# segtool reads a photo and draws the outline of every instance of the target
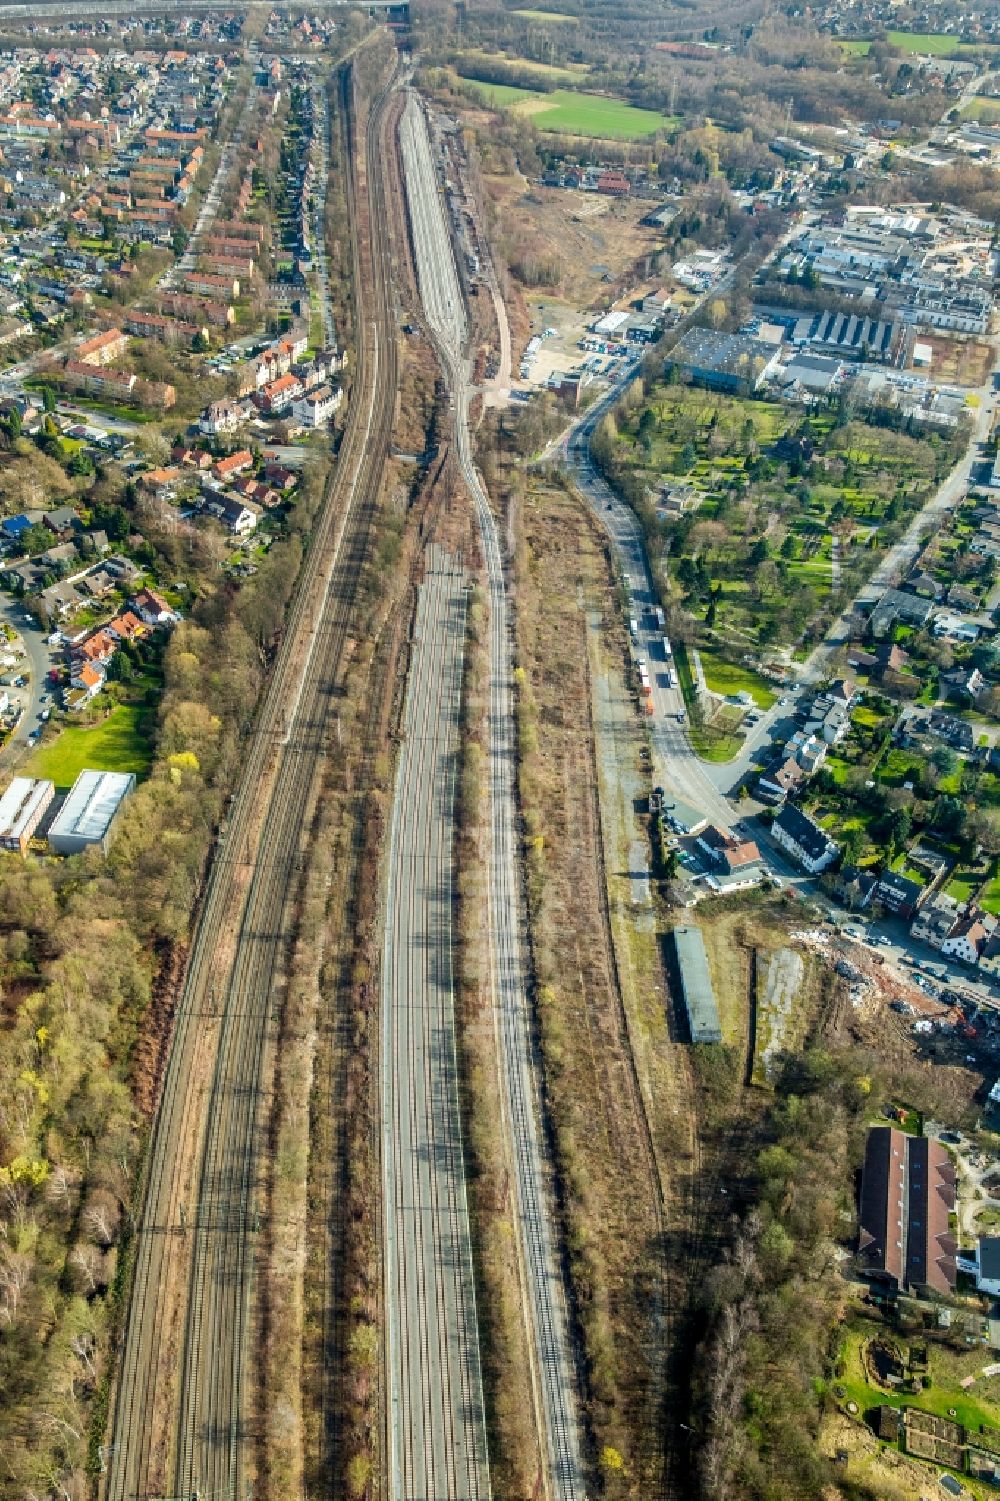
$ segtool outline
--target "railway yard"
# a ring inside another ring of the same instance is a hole
[[[351,424],[308,560],[283,648],[255,729],[221,851],[215,860],[188,969],[149,1156],[142,1212],[137,1229],[133,1286],[117,1379],[103,1492],[110,1498],[163,1493],[242,1495],[253,1472],[248,1420],[253,1363],[252,1306],[262,1121],[275,993],[289,936],[296,881],[318,770],[331,748],[330,698],[342,671],[357,584],[380,486],[396,399],[395,358],[379,167],[386,96],[373,102],[366,129],[367,195],[365,220],[375,228],[370,242],[355,245],[362,338]],[[211,1077],[210,1087],[192,1099],[190,1081],[199,1074]],[[350,72],[343,79],[342,108],[353,116]]]
[[[961,247],[970,278],[1000,256],[973,209],[901,200],[908,160],[886,118],[840,167],[795,139],[795,102],[740,133],[692,108],[682,82],[750,56],[763,79],[786,49],[757,22],[663,30],[659,0],[613,22],[653,59],[625,84],[596,58],[612,33],[600,0],[571,0],[565,13],[386,0],[297,8],[140,6],[141,16],[58,20],[31,0],[0,59],[0,155],[38,210],[7,203],[0,293],[0,558],[5,656],[0,750],[15,779],[0,794],[0,1501],[874,1501],[1000,1485],[1000,1020],[1000,326],[992,309],[974,341],[977,380],[947,432],[858,406],[851,352],[819,356],[825,259],[777,282],[776,267],[837,235],[908,246],[887,280]],[[796,636],[772,598],[820,564],[829,520],[830,607]],[[813,16],[810,35],[836,80],[864,69],[867,100],[892,51],[834,40]],[[986,99],[987,43],[962,42],[939,87]],[[963,368],[959,335],[915,341],[925,297],[898,348]],[[891,198],[840,206],[858,174],[891,170]],[[763,617],[735,641],[733,600],[747,593]],[[569,329],[586,358],[538,354]],[[561,136],[538,118],[558,109],[581,133]],[[915,111],[917,69],[897,97]]]

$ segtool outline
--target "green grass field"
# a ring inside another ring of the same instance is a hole
[[[141,728],[143,712],[139,706],[119,705],[100,723],[91,727],[67,727],[49,744],[42,745],[31,757],[25,768],[25,775],[50,778],[60,790],[68,790],[81,770],[132,771],[142,776],[151,764],[151,748]]]
[[[980,47],[962,42],[953,36],[930,33],[921,33],[893,30],[886,33],[889,42],[907,52],[924,55],[945,57],[980,52]]]
[[[768,682],[750,668],[733,664],[718,657],[704,649],[700,649],[699,654],[709,690],[727,696],[733,696],[744,691],[751,692],[758,707],[766,710],[774,704],[777,696]]]
[[[465,83],[473,88],[483,101],[495,108],[510,108],[530,118],[540,130],[596,139],[639,139],[676,124],[676,117],[669,117],[650,110],[637,108],[604,96],[560,90],[544,94],[510,85],[500,85],[465,79]]]
[[[990,125],[1000,121],[1000,99],[976,96],[961,110],[962,118],[974,120]]]
[[[956,37],[942,34],[909,32],[900,30],[890,30],[885,34],[888,42],[906,52],[919,55],[945,57],[960,56],[979,53],[984,47],[962,42]],[[872,40],[843,40],[838,43],[843,51],[849,55],[862,56],[869,54],[872,44]]]

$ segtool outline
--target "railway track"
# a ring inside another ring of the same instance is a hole
[[[452,956],[454,814],[467,581],[461,566],[433,545],[419,594],[404,718],[404,740],[393,801],[382,974],[382,1133],[384,1257],[386,1291],[387,1427],[390,1495],[398,1501],[490,1501],[490,1481],[459,1105]]]
[[[507,1128],[512,1151],[519,1241],[534,1354],[534,1385],[547,1462],[549,1493],[560,1501],[582,1501],[585,1490],[580,1443],[576,1377],[561,1257],[552,1232],[548,1156],[541,1129],[534,1048],[521,937],[521,894],[515,823],[515,764],[513,689],[514,644],[509,615],[505,569],[495,520],[472,454],[467,413],[471,396],[466,352],[467,320],[423,112],[411,93],[400,131],[411,231],[421,297],[454,398],[457,453],[464,478],[473,497],[487,571],[490,602],[490,674],[489,755],[492,832],[490,862],[490,912],[494,1004],[498,1012]]]
[[[243,1498],[253,1477],[252,1384],[252,1302],[262,1096],[266,1093],[268,1034],[292,921],[301,850],[318,773],[331,744],[330,703],[338,685],[394,418],[397,385],[396,348],[379,131],[389,87],[372,104],[365,137],[366,173],[363,191],[354,170],[359,142],[350,138],[348,184],[354,239],[358,361],[347,431],[307,557],[282,647],[247,747],[244,772],[209,880],[194,942],[149,1151],[142,1207],[135,1238],[134,1274],[112,1410],[112,1431],[101,1495],[113,1501],[167,1494]],[[349,69],[341,75],[341,103],[350,134],[355,117]],[[210,1067],[212,1085],[202,1094],[192,1093],[191,1082]]]

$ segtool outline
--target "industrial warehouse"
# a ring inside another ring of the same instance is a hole
[[[90,846],[97,845],[106,853],[113,828],[126,800],[136,785],[135,774],[84,770],[80,774],[53,822],[48,835],[49,848],[54,853],[64,855],[78,854]]]
[[[31,840],[55,794],[54,784],[50,780],[15,777],[0,799],[0,847],[26,854]]]

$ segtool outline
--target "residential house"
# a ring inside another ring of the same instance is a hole
[[[130,585],[138,578],[142,571],[139,566],[127,557],[116,555],[105,559],[104,566],[107,572],[111,574],[123,584]]]
[[[58,570],[69,564],[74,563],[78,560],[79,554],[75,542],[68,541],[55,545],[39,555],[35,561],[47,571],[53,569]]]
[[[65,698],[66,708],[72,711],[83,707],[100,692],[105,682],[104,669],[92,662],[83,662],[71,669],[72,692],[66,693]]]
[[[241,449],[217,461],[212,467],[212,473],[216,480],[224,482],[245,471],[254,467],[254,457],[250,450]]]
[[[816,699],[806,716],[804,731],[807,736],[820,739],[827,746],[835,746],[845,738],[850,729],[850,710],[846,704],[835,701],[831,702],[825,694]]]
[[[210,492],[204,498],[204,511],[218,519],[234,536],[244,536],[256,528],[258,517],[257,509],[241,499],[224,492]]]
[[[282,499],[280,492],[248,475],[236,481],[234,488],[245,499],[266,509],[272,508],[280,503]]]
[[[1000,1297],[1000,1236],[980,1235],[978,1239],[976,1285],[978,1291],[994,1298]]]
[[[44,523],[44,511],[28,511],[6,518],[0,522],[0,529],[7,540],[19,541],[24,532],[32,527]]]
[[[852,864],[846,864],[837,872],[832,874],[830,878],[832,891],[840,903],[852,911],[860,911],[868,908],[878,884],[878,877],[873,873]]]
[[[696,843],[713,868],[711,883],[728,890],[755,884],[760,880],[763,873],[763,865],[759,849],[754,841],[743,839],[709,824],[697,837]]]
[[[281,491],[287,491],[296,488],[298,481],[297,473],[280,462],[273,460],[266,460],[264,467],[264,480],[270,485]]]
[[[974,643],[981,633],[981,627],[975,623],[951,612],[947,612],[939,615],[934,621],[933,630],[935,636],[948,637],[959,642]]]
[[[996,932],[996,919],[976,909],[971,910],[961,919],[950,936],[941,944],[941,951],[944,956],[957,959],[961,963],[971,966],[976,965],[989,939]]]
[[[827,742],[803,730],[795,732],[785,745],[785,755],[793,758],[808,776],[814,775],[820,768],[825,760],[828,748]]]
[[[77,346],[74,351],[74,359],[81,364],[103,366],[111,364],[126,352],[129,341],[127,335],[117,328],[111,328],[86,340]]]
[[[839,855],[839,848],[818,824],[793,804],[786,802],[780,813],[772,825],[772,836],[777,844],[789,854],[793,860],[812,874],[817,874],[833,863]]]
[[[873,636],[885,636],[898,620],[919,627],[925,626],[934,613],[934,604],[913,594],[896,589],[890,589],[882,596],[873,609],[870,619],[870,628]]]
[[[907,588],[920,597],[925,599],[936,600],[943,594],[943,586],[931,575],[922,571],[918,571],[906,580]]]
[[[964,905],[945,892],[939,891],[932,894],[924,903],[914,917],[910,930],[913,937],[938,950],[955,930],[964,910]]]
[[[79,518],[75,509],[71,506],[66,505],[49,509],[44,512],[43,519],[45,525],[54,533],[58,535],[77,529],[79,523]]]
[[[324,385],[315,390],[307,392],[292,403],[292,418],[307,429],[318,429],[326,424],[342,402],[343,390],[334,391],[331,387]]]
[[[904,714],[896,728],[895,737],[903,748],[910,747],[925,739],[942,741],[962,755],[970,755],[976,746],[972,726],[966,721],[939,711],[917,711]]]
[[[862,1272],[896,1292],[907,1288],[916,1293],[950,1294],[955,1288],[957,1245],[949,1224],[955,1205],[955,1170],[945,1146],[932,1138],[911,1136],[892,1126],[874,1126],[868,1130],[859,1209],[858,1261]]]
[[[975,611],[979,609],[979,601],[977,596],[971,589],[959,583],[954,583],[948,590],[946,598],[948,603],[953,609],[961,611]]]
[[[209,436],[218,436],[232,432],[248,421],[253,414],[253,410],[247,402],[232,400],[220,400],[209,404],[202,413],[199,419],[199,430]]]
[[[293,404],[302,394],[301,383],[290,373],[281,376],[265,385],[259,393],[259,401],[263,412],[268,416],[277,417],[291,411]]]
[[[145,634],[148,628],[145,624],[133,611],[126,609],[108,623],[106,629],[120,641],[133,640],[138,638]]]
[[[158,500],[164,501],[173,500],[187,481],[187,477],[179,467],[168,466],[149,470],[140,476],[140,485]]]
[[[880,876],[875,895],[876,899],[890,912],[901,917],[905,921],[910,921],[926,894],[926,890],[920,883],[891,870],[886,870]]]
[[[129,600],[129,606],[146,625],[159,626],[173,623],[179,618],[161,595],[149,588],[142,588]]]
[[[83,640],[74,642],[71,648],[71,655],[76,662],[89,662],[94,665],[108,661],[118,647],[118,640],[102,627],[96,630]]]
[[[963,702],[976,700],[988,687],[987,681],[977,667],[964,667],[941,673],[939,681],[939,689],[941,696]]]
[[[978,968],[992,977],[1000,976],[1000,932],[994,932],[988,939],[984,947],[980,951]]]
[[[92,570],[78,581],[78,586],[81,591],[96,599],[104,598],[117,587],[117,579],[102,566]]]
[[[61,620],[84,603],[73,584],[63,580],[44,589],[39,596],[39,603],[49,620]]]
[[[779,802],[793,794],[804,785],[807,776],[796,760],[781,755],[759,776],[757,786],[758,795],[766,802]]]

